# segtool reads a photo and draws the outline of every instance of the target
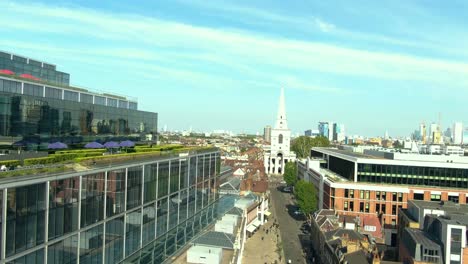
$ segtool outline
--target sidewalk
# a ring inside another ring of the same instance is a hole
[[[248,264],[252,263],[265,264],[277,264],[284,263],[284,259],[281,244],[281,239],[279,229],[273,225],[275,219],[275,214],[273,205],[271,205],[272,214],[269,221],[258,229],[255,234],[248,238],[246,242],[242,260],[242,263]]]

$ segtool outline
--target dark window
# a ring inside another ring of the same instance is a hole
[[[7,214],[6,239],[9,243],[6,243],[6,255],[10,256],[34,247],[44,242],[45,232],[45,201],[46,197],[45,190],[45,183],[32,185],[22,187],[8,189],[7,198]]]
[[[117,99],[107,98],[107,106],[116,107],[117,107]]]
[[[128,101],[119,100],[118,103],[119,108],[128,108]]]
[[[109,217],[120,213],[124,211],[125,201],[125,169],[120,169],[118,170],[109,171],[107,177],[107,190],[106,197],[107,195],[106,208],[106,215]]]
[[[129,102],[129,109],[137,110],[137,103],[135,102]]]
[[[49,98],[58,99],[62,99],[62,91],[64,90],[48,87],[46,87],[45,94],[46,97]]]
[[[93,96],[89,94],[80,93],[80,102],[92,104],[93,102]]]
[[[381,208],[382,213],[386,214],[386,206],[387,205],[383,204],[382,203]]]
[[[449,195],[448,197],[448,201],[451,201],[455,203],[459,203],[459,196],[455,196]]]
[[[349,189],[345,189],[345,191],[344,189],[345,193],[344,197],[350,198],[349,197]]]
[[[413,199],[416,200],[424,200],[424,194],[422,193],[414,193]]]
[[[78,92],[74,92],[66,90],[64,90],[64,100],[73,101],[78,102]]]
[[[386,192],[382,192],[382,197],[381,195],[382,199],[380,200],[386,200]]]
[[[360,212],[364,212],[364,203],[362,202],[360,202]]]
[[[380,191],[376,191],[376,199],[379,200],[380,200],[381,196],[380,198]]]
[[[396,203],[397,199],[397,194],[398,193],[394,192],[392,194],[392,201],[395,201]]]
[[[74,178],[68,178],[63,180],[51,181],[49,191],[49,219],[48,236],[50,240],[71,232],[76,231],[78,227],[78,200],[80,188],[79,185],[79,176]]]
[[[350,207],[350,211],[354,211],[354,202],[352,201],[350,201],[349,206]]]
[[[396,215],[397,213],[397,205],[392,205],[392,215]]]
[[[101,96],[94,96],[94,103],[100,105],[106,105],[106,98]]]
[[[278,143],[281,144],[283,143],[283,136],[281,133],[278,137]]]
[[[398,193],[398,202],[403,202],[403,193]]]
[[[126,209],[128,210],[137,206],[141,205],[142,179],[142,167],[139,166],[137,167],[128,168],[127,185],[127,207]]]
[[[43,87],[41,86],[25,83],[24,82],[23,93],[23,94],[30,95],[34,96],[43,97]]]
[[[2,91],[12,93],[16,93],[20,94],[21,92],[21,84],[20,82],[5,80],[0,80],[0,91]]]
[[[381,210],[381,205],[380,204],[376,204],[376,211],[378,214]]]
[[[104,173],[97,173],[95,174],[87,175],[82,177],[81,200],[81,227],[84,227],[102,220],[104,212]]]

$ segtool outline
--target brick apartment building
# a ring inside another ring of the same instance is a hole
[[[312,148],[311,153],[311,158],[298,162],[298,177],[314,184],[320,209],[334,209],[338,214],[347,215],[373,217],[377,217],[383,226],[384,240],[387,245],[396,246],[398,217],[399,209],[406,208],[408,200],[438,201],[450,201],[455,203],[464,204],[468,203],[468,157],[456,156],[410,154],[379,151],[369,151],[364,154],[329,148]]]

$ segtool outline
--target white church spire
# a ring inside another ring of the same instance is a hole
[[[285,106],[284,89],[285,88],[281,88],[281,92],[279,102],[279,106],[278,111],[277,120],[276,124],[275,129],[288,129],[287,122]]]

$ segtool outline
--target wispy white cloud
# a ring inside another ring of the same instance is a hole
[[[267,86],[275,82],[280,82],[281,77],[268,78],[268,76],[282,76],[286,79],[282,82],[301,89],[330,92],[340,90],[333,84],[313,85],[313,77],[304,77],[303,72],[332,74],[342,78],[350,76],[383,80],[416,81],[441,85],[458,89],[467,87],[468,64],[459,62],[393,53],[377,52],[307,41],[303,41],[260,35],[250,32],[228,31],[133,15],[118,15],[78,8],[73,9],[52,7],[35,4],[26,5],[9,2],[1,2],[0,7],[4,12],[0,18],[3,30],[18,30],[26,32],[43,32],[78,39],[91,39],[93,44],[79,42],[80,47],[48,47],[41,44],[50,51],[75,54],[85,56],[90,60],[100,60],[105,57],[110,60],[145,61],[160,64],[146,71],[158,71],[179,80],[190,79],[212,85],[219,81],[230,84],[229,87],[234,87],[243,81],[239,79],[246,75],[251,82],[265,82]],[[315,22],[322,31],[330,32],[338,29],[332,24],[316,18]],[[270,19],[284,19],[281,15]],[[108,41],[112,41],[112,48],[108,47]],[[21,23],[9,23],[14,19]],[[271,16],[267,12],[262,16]]]

